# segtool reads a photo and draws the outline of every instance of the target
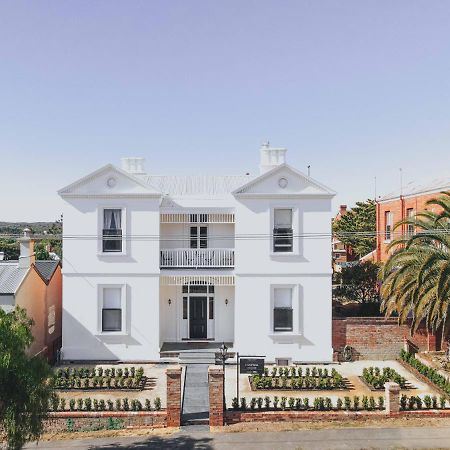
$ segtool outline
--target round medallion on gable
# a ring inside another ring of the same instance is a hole
[[[285,178],[283,177],[279,179],[278,183],[279,187],[283,189],[287,187],[288,183],[288,180]]]
[[[112,177],[111,177],[107,179],[107,183],[106,181],[108,187],[111,188],[115,187],[117,182],[116,178]]]

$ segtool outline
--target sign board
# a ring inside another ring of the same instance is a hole
[[[245,374],[263,374],[264,370],[264,359],[262,358],[240,358],[240,366],[239,364],[240,373]]]

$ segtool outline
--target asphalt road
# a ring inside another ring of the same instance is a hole
[[[44,442],[37,444],[28,444],[25,448],[42,450],[69,449],[86,450],[90,449],[103,450],[121,449],[138,450],[152,450],[161,449],[178,450],[182,449],[209,450],[266,450],[317,449],[394,449],[404,448],[411,449],[450,449],[450,427],[409,427],[407,428],[348,428],[317,430],[308,430],[284,432],[252,432],[230,433],[210,433],[205,431],[189,432],[183,430],[178,433],[166,436],[127,437]]]

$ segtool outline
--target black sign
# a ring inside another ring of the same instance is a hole
[[[253,358],[241,358],[240,361],[240,373],[247,374],[263,374],[264,370],[264,359],[260,358],[257,359]]]

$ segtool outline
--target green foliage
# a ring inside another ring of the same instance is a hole
[[[421,323],[425,322],[426,326],[434,331],[441,326],[443,331],[449,326],[450,270],[450,191],[444,193],[440,198],[428,201],[426,206],[442,208],[442,212],[438,213],[427,210],[412,217],[399,222],[395,225],[394,230],[406,225],[412,226],[416,230],[415,234],[402,236],[395,240],[388,246],[392,254],[380,272],[382,303],[382,309],[387,316],[398,314],[401,323],[405,322],[412,313],[411,334],[416,331]]]
[[[51,373],[49,366],[43,359],[26,355],[26,350],[31,344],[33,340],[31,330],[32,322],[27,316],[25,310],[18,308],[11,312],[7,313],[0,308],[0,427],[4,432],[9,449],[20,449],[28,441],[38,440],[43,430],[43,421],[47,416],[47,411],[51,393],[51,386],[48,380]]]
[[[375,303],[379,302],[378,277],[379,269],[379,265],[370,261],[363,263],[358,263],[354,265],[342,268],[341,272],[335,275],[335,282],[339,284],[334,288],[333,293],[335,297],[359,302],[364,304],[371,303]]]
[[[392,368],[386,367],[381,370],[377,367],[363,368],[362,378],[370,385],[375,389],[383,389],[385,383],[390,381],[395,382],[399,384],[402,389],[406,387],[407,380],[399,374]]]
[[[338,220],[333,221],[333,231],[341,242],[352,247],[357,255],[363,256],[375,249],[376,245],[376,239],[374,235],[366,234],[355,234],[354,232],[376,232],[376,203],[372,200],[368,200],[364,202],[357,202],[355,207],[350,210]]]

